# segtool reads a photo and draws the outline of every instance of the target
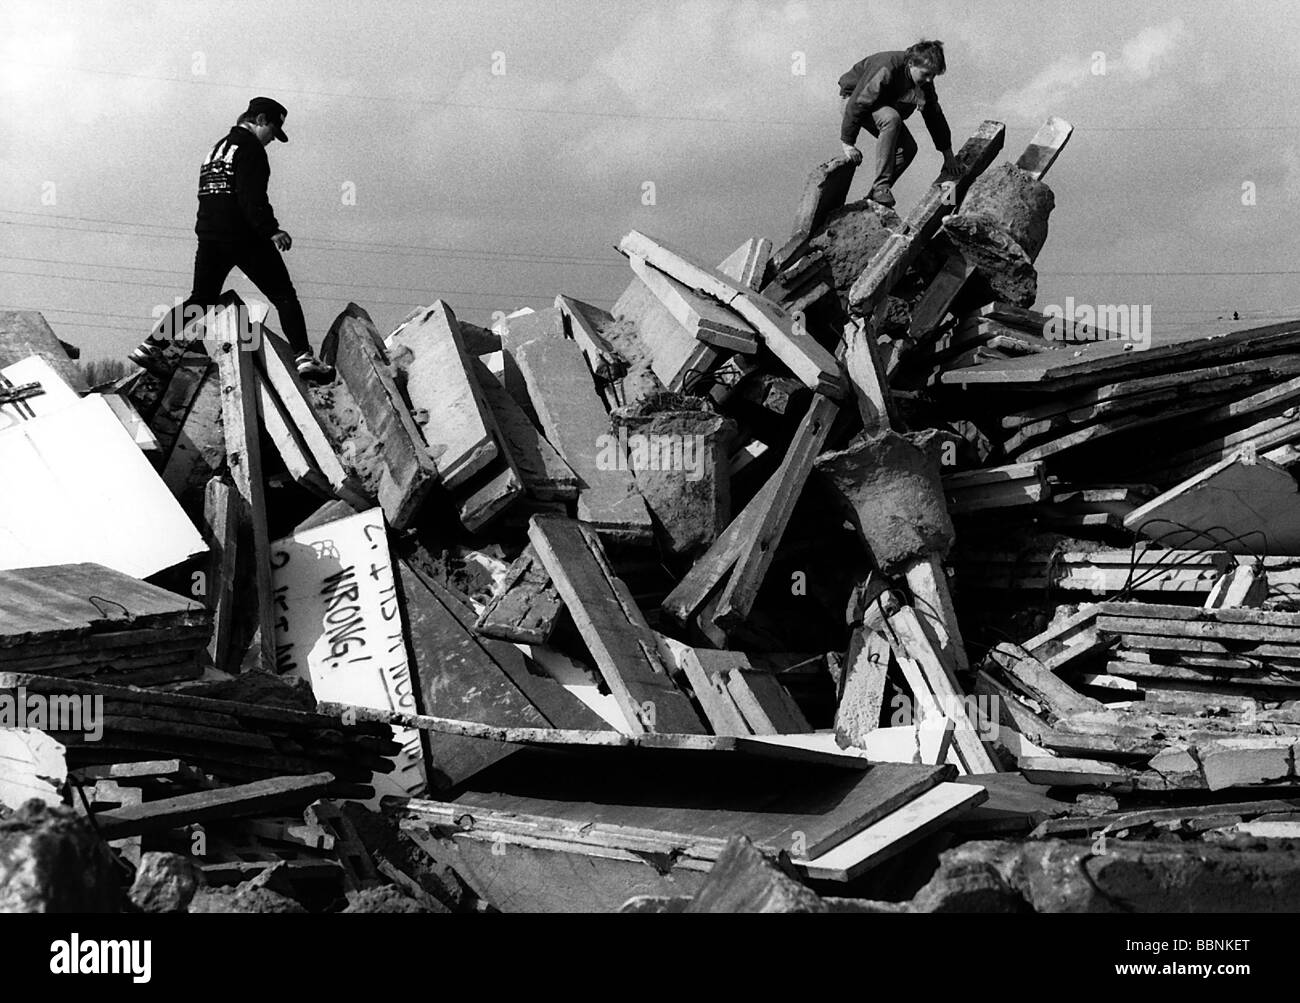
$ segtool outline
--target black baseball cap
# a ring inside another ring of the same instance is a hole
[[[274,137],[279,141],[287,143],[288,139],[282,128],[287,112],[284,106],[269,97],[260,96],[252,99],[245,114],[246,117],[254,117],[259,114],[266,114],[268,119],[276,122]]]

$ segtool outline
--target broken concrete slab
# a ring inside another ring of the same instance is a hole
[[[629,261],[631,269],[658,299],[683,329],[692,337],[715,347],[745,354],[757,353],[758,340],[753,328],[738,315],[720,303],[687,287],[637,256],[630,256]]]
[[[619,440],[614,455],[631,470],[640,493],[654,517],[662,539],[673,554],[688,554],[711,545],[732,519],[728,465],[729,447],[736,433],[735,421],[707,409],[692,410],[664,405],[662,409],[645,407],[619,409],[613,413],[613,428]]]
[[[854,522],[880,570],[889,576],[931,553],[946,554],[953,541],[954,532],[943,492],[940,457],[944,434],[930,430],[917,434],[900,435],[890,429],[858,437],[847,449],[819,456],[815,466]]]
[[[684,694],[676,686],[658,656],[656,639],[624,584],[612,571],[600,543],[590,531],[572,520],[537,515],[530,522],[529,537],[583,637],[599,669],[629,723],[640,733],[702,734],[705,730]]]
[[[709,344],[700,340],[683,325],[645,280],[638,275],[632,281],[614,306],[614,316],[635,326],[638,338],[648,357],[650,367],[658,379],[670,392],[690,392],[695,384],[705,378],[719,360],[718,352]],[[668,293],[666,284],[660,283]]]
[[[1239,554],[1254,554],[1263,551],[1280,555],[1300,555],[1300,490],[1293,476],[1283,467],[1248,452],[1238,452],[1182,482],[1138,508],[1124,519],[1124,527],[1146,536],[1158,538],[1164,547],[1211,547]]]
[[[102,396],[93,394],[68,407],[0,433],[0,467],[6,474],[0,481],[0,569],[90,562],[102,564],[134,577],[146,577],[207,552],[201,536]]]
[[[500,445],[513,462],[521,480],[531,497],[541,501],[575,500],[580,492],[578,477],[505,388],[479,359],[471,362],[471,373],[481,389],[496,422]]]
[[[0,310],[0,368],[9,366],[32,356],[39,356],[61,377],[75,393],[84,394],[88,388],[79,368],[75,365],[61,341],[57,338],[41,313],[33,310]]]
[[[582,482],[577,507],[578,518],[601,531],[635,539],[648,539],[653,531],[650,515],[629,471],[618,468],[617,442],[612,434],[609,417],[599,401],[582,352],[574,342],[562,339],[539,339],[520,346],[516,359],[546,436]]]
[[[959,211],[945,222],[944,232],[957,245],[966,261],[974,266],[998,298],[1017,306],[1031,307],[1037,297],[1037,274],[1032,265],[1046,241],[1049,217],[1055,206],[1053,191],[1030,173],[1010,164],[1003,164],[980,177],[971,187]]]
[[[393,332],[385,343],[392,363],[404,377],[402,388],[414,412],[422,412],[426,420],[418,422],[441,481],[448,490],[455,490],[489,465],[498,456],[498,446],[488,427],[489,413],[470,372],[471,359],[454,314],[441,299]]]
[[[421,432],[393,377],[393,371],[384,353],[382,341],[369,316],[360,306],[350,303],[335,321],[328,336],[336,346],[336,364],[340,378],[345,383],[376,442],[383,463],[376,495],[390,524],[397,529],[405,529],[414,522],[419,510],[438,481],[438,472]]]

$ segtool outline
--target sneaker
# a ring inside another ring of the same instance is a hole
[[[895,207],[896,201],[889,186],[881,184],[874,186],[870,193],[869,198],[877,203],[887,207]]]
[[[319,361],[311,352],[305,352],[295,357],[295,364],[299,376],[308,381],[322,383],[332,382],[335,377],[335,369]]]
[[[151,341],[146,340],[130,353],[128,360],[141,368],[151,375],[165,380],[172,374],[172,368],[169,364],[163,347]]]

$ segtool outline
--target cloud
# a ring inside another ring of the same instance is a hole
[[[736,143],[756,148],[765,142],[765,126],[745,127],[744,119],[799,121],[827,111],[833,95],[829,81],[843,71],[841,67],[812,66],[805,77],[794,73],[794,53],[808,51],[819,39],[806,3],[792,2],[775,8],[746,0],[740,3],[698,0],[640,12],[609,52],[597,60],[582,84],[591,91],[614,89],[610,109],[654,118],[641,119],[615,118],[595,122],[569,147],[567,163],[594,178],[643,166],[649,150],[697,150],[699,158],[720,161],[724,155],[720,138],[725,137],[731,155],[737,154]],[[723,119],[739,121],[721,125],[691,119]],[[820,83],[828,96],[821,104],[815,96]]]
[[[1127,84],[1150,80],[1169,64],[1171,55],[1181,43],[1186,31],[1182,18],[1175,18],[1160,25],[1144,28],[1121,46],[1118,60],[1105,49],[1060,57],[1025,84],[1002,95],[995,104],[998,114],[1034,120],[1064,101],[1086,84],[1102,79],[1112,79]]]
[[[1167,64],[1170,55],[1178,45],[1185,32],[1185,25],[1181,18],[1176,18],[1162,25],[1146,28],[1123,46],[1121,65],[1133,79],[1145,80],[1155,75],[1163,65]]]

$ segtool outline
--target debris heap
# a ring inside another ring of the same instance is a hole
[[[1300,731],[1300,532],[1291,467],[1300,461],[1300,323],[1155,342],[1127,313],[1033,310],[1055,196],[1044,180],[1072,130],[1051,118],[1015,162],[1000,162],[1005,127],[986,121],[908,215],[847,198],[856,167],[838,158],[812,172],[785,245],[754,236],[718,263],[635,230],[619,241],[630,284],[609,313],[566,293],[486,329],[459,319],[446,301],[419,307],[386,336],[361,306],[347,304],[321,346],[336,382],[305,386],[282,339],[230,293],[165,351],[167,370],[88,389],[39,313],[0,313],[0,803],[0,862],[25,852],[44,861],[0,897],[20,909],[58,909],[73,901],[59,859],[95,859],[99,904],[152,911],[873,911],[1293,908],[1296,762]],[[1088,886],[1064,878],[1101,853]]]

